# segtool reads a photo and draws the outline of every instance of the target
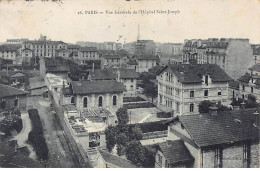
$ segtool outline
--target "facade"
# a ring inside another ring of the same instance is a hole
[[[193,165],[194,159],[191,155],[189,151],[182,140],[175,140],[173,141],[168,141],[161,143],[160,142],[157,146],[157,151],[155,157],[155,168],[183,168],[190,167]]]
[[[140,73],[143,72],[148,72],[149,69],[152,68],[157,65],[157,63],[159,59],[157,56],[147,55],[135,55],[134,54],[133,59],[137,61],[138,65],[136,71]]]
[[[115,67],[116,68],[120,68],[122,63],[122,58],[124,57],[117,54],[106,54],[108,55],[104,55],[100,58],[102,58],[102,63],[105,69],[106,68],[111,68]]]
[[[152,40],[137,40],[137,42],[135,44],[135,54],[139,55],[143,55],[144,53],[144,55],[155,56],[156,54],[156,46],[154,41]]]
[[[27,95],[28,93],[22,90],[20,90],[16,88],[9,86],[0,84],[0,112],[1,112],[8,109],[13,108],[17,108],[21,111],[25,111],[26,110],[27,102]]]
[[[74,60],[81,64],[84,64],[88,62],[86,61],[100,60],[98,52],[98,49],[95,47],[83,47],[79,49],[77,58],[78,59]]]
[[[17,85],[24,84],[29,82],[28,79],[28,75],[25,73],[21,71],[0,71],[0,80],[1,80],[0,82],[5,84],[12,85]]]
[[[253,51],[249,43],[249,39],[227,39],[223,38],[219,39],[211,38],[213,39],[202,40],[198,39],[194,40],[186,40],[183,49],[183,54],[182,58],[183,63],[194,63],[202,64],[206,63],[219,65],[232,79],[236,80],[245,73],[252,63],[252,57]],[[243,65],[240,64],[243,63]]]
[[[252,95],[257,98],[256,99],[259,104],[260,100],[260,64],[256,64],[248,69],[249,71],[249,73],[245,73],[239,80],[239,90],[240,98],[245,99],[249,98],[248,97],[248,95]]]
[[[21,61],[19,60],[20,48],[21,48],[20,45],[13,44],[10,44],[6,45],[0,45],[0,58],[7,59],[7,60],[11,60],[13,64],[21,64]]]
[[[77,110],[90,109],[100,108],[101,107],[106,109],[114,114],[123,104],[123,93],[125,90],[123,83],[112,80],[99,80],[97,81],[75,81],[71,82],[71,86],[73,95],[73,102],[74,102],[77,109]]]
[[[7,39],[7,41],[3,44],[11,44],[20,45],[24,42],[30,40],[26,38],[21,38],[23,39]]]
[[[220,67],[214,64],[198,64],[194,65],[184,64],[176,64],[174,65],[168,65],[157,74],[158,86],[158,105],[162,105],[167,107],[173,109],[176,115],[191,114],[198,113],[198,106],[201,101],[208,100],[217,103],[221,102],[224,106],[229,104],[228,90],[229,86],[228,83],[231,79]]]
[[[257,45],[251,45],[251,47],[253,51],[253,61],[252,65],[259,64],[260,64],[260,44],[255,44]]]
[[[138,75],[135,70],[129,69],[123,69],[119,68],[121,69],[103,69],[91,70],[89,73],[89,80],[115,80],[123,83],[125,87],[125,91],[123,93],[124,96],[136,96],[136,83],[138,76]]]
[[[164,44],[160,44],[158,47],[158,51],[160,52],[162,57],[173,57],[177,55],[181,55],[182,54],[182,50],[183,44],[179,43],[163,43]]]
[[[192,167],[199,168],[222,168],[220,167],[229,168],[233,167],[236,168],[241,168],[245,167],[258,168],[259,166],[259,113],[254,109],[247,110],[240,110],[218,113],[200,114],[179,116],[172,126],[169,127],[169,138],[173,140],[179,139],[183,140],[185,145],[195,160]]]

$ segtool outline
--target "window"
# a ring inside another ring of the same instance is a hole
[[[207,97],[208,95],[208,90],[204,90],[204,96]]]
[[[205,84],[208,85],[208,75],[206,75],[205,78]]]
[[[1,108],[4,109],[6,108],[6,102],[4,101],[3,100],[0,104],[1,104]]]
[[[242,88],[244,92],[245,89],[245,85],[243,83]]]
[[[250,166],[250,151],[251,151],[250,147],[250,143],[246,143],[244,144],[243,145],[243,163],[244,167],[245,167],[249,168]]]
[[[117,104],[117,98],[115,94],[113,97],[113,105],[116,106]]]
[[[221,168],[222,166],[222,160],[223,156],[222,149],[220,148],[216,148],[215,150],[214,165],[215,168]]]
[[[87,108],[88,102],[88,101],[87,97],[84,97],[83,102],[83,107],[86,108]]]
[[[158,162],[161,166],[162,164],[162,157],[159,153],[158,155]]]
[[[253,87],[251,87],[251,93],[253,93],[254,89],[253,91]]]
[[[242,95],[242,99],[246,98],[245,97],[243,93]]]
[[[17,107],[18,105],[18,99],[15,99],[14,102],[14,106]]]
[[[190,104],[190,112],[194,112],[194,104]]]
[[[176,111],[179,112],[179,102],[177,102],[176,105]]]
[[[221,94],[221,90],[219,90],[218,93],[219,97]]]
[[[73,95],[71,98],[71,103],[75,103],[75,99]]]
[[[99,104],[98,102],[98,107],[102,107],[103,105],[103,100],[101,95],[98,100]]]
[[[190,91],[190,97],[194,97],[194,91]]]
[[[131,78],[131,82],[133,82],[133,78]]]

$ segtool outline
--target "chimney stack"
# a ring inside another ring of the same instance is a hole
[[[259,127],[260,125],[259,121],[260,122],[259,118],[259,114],[258,111],[256,111],[253,113],[254,121],[254,126]]]

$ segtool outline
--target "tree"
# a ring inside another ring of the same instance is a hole
[[[143,84],[149,83],[150,81],[151,80],[156,79],[156,75],[149,72],[142,72],[141,74],[140,72],[139,79],[142,80]]]
[[[135,140],[134,140],[130,142],[129,143],[126,149],[126,155],[127,159],[131,161],[134,164],[140,167],[141,166],[142,166],[145,160],[145,150],[144,148],[139,141]]]
[[[256,108],[258,105],[256,101],[256,97],[253,95],[249,94],[248,96],[248,100],[244,102],[246,103],[245,108]]]
[[[208,113],[209,111],[209,106],[210,108],[213,104],[213,103],[207,100],[202,101],[199,105],[199,113]]]
[[[140,127],[141,126],[137,126],[136,124],[136,126],[132,128],[131,133],[129,136],[129,139],[134,140],[141,140],[142,138],[142,131]]]
[[[109,152],[111,152],[114,147],[116,143],[116,138],[115,140],[116,135],[116,131],[115,127],[110,125],[110,126],[107,127],[105,131],[106,142],[106,146]]]
[[[121,108],[120,107],[116,113],[116,114],[118,121],[118,125],[126,125],[129,121],[129,117],[127,111],[127,109],[122,107]]]
[[[158,89],[157,91],[157,87],[154,82],[149,81],[146,85],[145,83],[144,89],[144,93],[147,97],[151,97],[152,98],[152,102],[153,104],[153,99],[157,97]]]

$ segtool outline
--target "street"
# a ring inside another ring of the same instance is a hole
[[[27,106],[37,109],[41,118],[44,131],[44,136],[45,136],[49,151],[49,157],[48,161],[45,162],[46,167],[59,167],[63,168],[82,167],[88,167],[82,161],[81,163],[82,159],[78,156],[80,156],[79,151],[76,151],[77,147],[72,146],[76,146],[67,136],[64,131],[59,119],[57,115],[54,111],[54,108],[50,108],[50,103],[48,99],[35,96],[37,97],[28,97],[27,100]]]

